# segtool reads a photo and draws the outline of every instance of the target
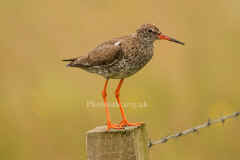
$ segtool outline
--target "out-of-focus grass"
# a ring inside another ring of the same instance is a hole
[[[1,54],[0,65],[1,76],[0,81],[0,159],[16,160],[45,159],[86,159],[85,148],[85,132],[94,127],[105,123],[104,107],[87,107],[89,101],[102,102],[101,95],[104,79],[77,69],[66,68],[64,63],[59,60],[63,58],[84,55],[98,44],[105,40],[134,32],[137,27],[144,23],[154,23],[160,28],[162,32],[185,42],[187,46],[182,46],[164,41],[156,42],[155,53],[154,57],[150,64],[136,75],[126,80],[121,93],[122,102],[132,102],[141,103],[145,101],[148,106],[143,108],[130,106],[125,110],[130,121],[145,121],[148,126],[149,134],[153,140],[179,130],[190,127],[204,121],[209,117],[219,116],[239,110],[240,80],[239,68],[240,48],[238,44],[240,34],[239,29],[240,25],[239,20],[240,13],[238,7],[240,2],[234,1],[215,0],[210,2],[206,0],[200,1],[139,1],[135,0],[131,1],[49,1],[45,0],[39,1],[23,0],[25,1],[4,1],[0,7],[0,36],[0,50]],[[238,121],[228,121],[224,128],[218,126],[204,130],[198,135],[190,136],[153,148],[150,159],[198,159],[236,159],[240,147],[237,139],[240,131]],[[109,87],[109,101],[114,101],[113,93],[117,84],[117,80],[112,80]],[[119,109],[111,108],[111,116],[114,121],[120,121]]]

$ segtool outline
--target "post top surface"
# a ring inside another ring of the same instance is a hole
[[[138,128],[142,128],[146,125],[144,124],[140,125],[142,126],[130,126],[126,127],[123,129],[113,129],[107,130],[107,126],[106,125],[104,126],[97,126],[97,127],[93,129],[88,131],[87,134],[96,133],[119,133],[123,132],[130,131],[134,130]]]

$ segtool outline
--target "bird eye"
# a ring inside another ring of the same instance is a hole
[[[151,29],[148,30],[149,34],[150,33],[154,31]]]

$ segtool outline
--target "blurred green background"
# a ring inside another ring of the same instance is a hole
[[[109,39],[135,32],[136,28],[145,23],[155,23],[162,32],[179,40],[186,42],[184,46],[165,41],[159,41],[155,43],[155,54],[152,61],[140,72],[126,80],[121,91],[121,101],[126,104],[133,103],[125,108],[129,121],[143,121],[147,123],[149,135],[153,140],[193,126],[206,121],[209,117],[213,118],[234,112],[239,111],[240,79],[239,69],[240,49],[239,43],[240,31],[240,1],[234,0],[215,0],[211,1],[205,0],[199,1],[179,0],[161,1],[153,0],[143,1],[135,0],[127,1],[95,0],[91,1],[83,0],[72,0],[68,1],[56,0],[48,1],[15,0],[11,1],[2,1],[0,7],[0,74],[0,160],[50,160],[54,159],[63,160],[87,159],[85,151],[85,132],[105,123],[105,114],[103,105],[96,107],[89,104],[102,102],[101,93],[104,82],[102,77],[74,68],[66,68],[61,59],[84,55],[98,44]],[[219,125],[203,130],[199,133],[153,147],[150,155],[152,160],[165,160],[180,159],[189,160],[213,159],[226,160],[239,158],[239,120],[229,120],[223,127]],[[108,90],[109,102],[115,102],[114,93],[118,80],[111,80]],[[114,122],[119,122],[121,119],[118,107],[110,107],[111,117]]]

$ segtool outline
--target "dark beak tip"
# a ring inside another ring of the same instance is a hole
[[[174,41],[177,43],[183,45],[185,45],[185,43],[177,40]]]

